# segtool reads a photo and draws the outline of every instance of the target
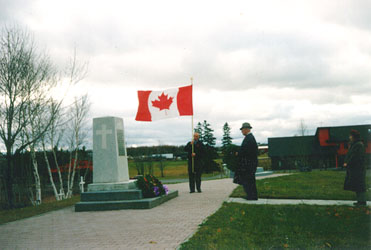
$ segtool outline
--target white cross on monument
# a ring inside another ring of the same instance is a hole
[[[107,129],[105,124],[102,124],[101,129],[96,131],[96,135],[101,135],[102,137],[102,149],[107,149],[107,140],[106,136],[112,134],[112,130],[108,129],[110,130]]]

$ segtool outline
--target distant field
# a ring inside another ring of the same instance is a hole
[[[157,177],[164,179],[181,179],[188,178],[187,165],[187,161],[185,160],[177,161],[169,160],[167,161],[163,161],[164,166],[164,177],[161,176],[160,163],[153,161],[153,174]],[[138,172],[136,164],[133,160],[129,160],[129,173],[130,179],[138,175]],[[263,167],[265,171],[271,169],[271,165],[270,158],[266,157],[261,158],[263,159],[259,159],[259,166]],[[149,163],[144,161],[144,170],[147,175],[149,172]],[[209,174],[203,174],[203,176],[211,176],[219,174],[217,170],[216,172]],[[222,163],[222,159],[217,159],[214,161],[220,164]]]
[[[161,179],[181,179],[188,178],[187,161],[183,160],[185,161],[165,161],[163,162],[164,168],[164,174],[163,178],[161,175],[160,164],[159,162],[153,162],[153,175]],[[135,162],[131,161],[129,161],[129,174],[130,178],[132,178],[139,174]],[[144,170],[145,174],[149,174],[149,163],[145,161],[144,166]],[[203,174],[203,176],[211,176],[219,174],[218,170],[216,172],[209,174]],[[216,162],[220,162],[222,160],[216,160]]]
[[[185,178],[188,176],[187,169],[187,161],[165,161],[163,162],[164,168],[164,177],[167,178]],[[132,178],[139,174],[135,163],[136,162],[130,161],[129,161],[129,172],[130,178]],[[159,177],[161,177],[160,163],[158,162],[153,162],[153,172],[154,176]],[[149,166],[148,162],[144,162],[144,169],[145,173],[149,173]]]

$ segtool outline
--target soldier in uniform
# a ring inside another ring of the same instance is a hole
[[[203,160],[204,147],[203,143],[199,140],[199,136],[200,137],[198,133],[194,133],[194,137],[192,141],[187,143],[187,144],[184,149],[188,154],[188,167],[189,181],[190,193],[194,193],[195,191],[195,185],[197,190],[197,191],[201,193],[201,179]],[[192,154],[192,145],[194,145],[194,151]],[[192,157],[194,160],[194,166],[192,166]]]

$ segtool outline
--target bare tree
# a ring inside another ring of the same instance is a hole
[[[28,125],[23,132],[25,136],[26,142],[32,142],[28,146],[31,158],[31,162],[32,172],[34,177],[35,189],[30,188],[30,200],[33,205],[37,205],[41,204],[42,199],[41,198],[41,184],[40,177],[38,169],[38,164],[36,156],[36,151],[38,140],[34,140],[39,133],[42,126],[37,122],[41,122],[37,119],[38,113],[36,112],[31,112],[38,110],[31,108],[35,105],[31,104],[28,104],[27,107],[30,111],[25,113],[28,115],[24,118],[30,121],[29,127]]]
[[[55,102],[51,102],[48,108],[49,113],[56,113],[55,119],[53,120],[49,130],[47,134],[43,135],[41,138],[41,142],[44,159],[46,164],[49,176],[50,182],[51,183],[56,200],[61,200],[64,195],[63,181],[56,154],[55,150],[55,146],[58,147],[58,144],[63,133],[63,129],[59,130],[61,126],[60,121],[61,120],[60,103]],[[58,174],[59,186],[59,193],[57,190],[53,177],[51,169],[51,165],[48,158],[47,153],[47,144],[46,137],[48,137],[53,159],[57,169]],[[58,132],[59,133],[59,137],[56,136]],[[55,138],[57,137],[56,144],[55,143]]]
[[[64,184],[61,171],[57,157],[56,151],[63,136],[67,128],[67,124],[75,119],[70,119],[76,112],[70,112],[76,110],[76,105],[86,105],[81,103],[76,103],[79,100],[75,99],[75,103],[71,105],[74,107],[68,109],[66,113],[63,113],[61,107],[61,102],[54,102],[49,105],[49,113],[57,113],[54,120],[53,120],[47,135],[42,137],[42,146],[44,157],[48,171],[50,182],[52,186],[56,200],[66,199],[68,196],[64,189]],[[87,63],[81,63],[77,62],[76,57],[76,49],[74,49],[73,57],[71,59],[67,69],[65,70],[64,75],[69,78],[69,86],[76,85],[80,81],[87,75],[88,67]],[[52,154],[53,162],[57,170],[59,183],[59,193],[57,190],[52,174],[51,169],[51,165],[47,156],[47,143],[50,147],[50,150]],[[87,100],[87,96],[83,96],[81,100]],[[68,127],[72,128],[75,126],[70,126]],[[70,179],[70,171],[68,177]],[[87,174],[87,170],[85,174]]]
[[[86,126],[86,119],[90,108],[90,104],[88,100],[88,96],[84,95],[81,99],[75,99],[74,105],[73,105],[68,113],[69,115],[69,121],[68,125],[70,134],[69,139],[70,160],[67,181],[67,198],[71,197],[73,193],[73,188],[75,176],[76,168],[78,161],[78,151],[83,142],[86,137],[86,131],[84,131],[84,126]]]
[[[296,146],[298,150],[300,153],[295,160],[295,166],[299,168],[302,171],[309,168],[310,167],[309,164],[310,162],[308,157],[307,152],[306,144],[301,142],[296,145]],[[301,119],[299,124],[298,127],[298,132],[299,136],[306,136],[308,133],[308,128],[306,124],[305,123],[304,119]]]
[[[301,119],[299,124],[298,126],[298,130],[299,136],[303,136],[307,135],[308,129],[307,125],[306,125],[304,120],[302,119]]]
[[[22,140],[21,136],[25,129],[31,125],[28,118],[38,107],[37,101],[40,93],[45,93],[51,86],[50,84],[54,82],[55,72],[47,56],[37,53],[35,44],[28,33],[17,28],[6,28],[2,30],[0,41],[0,137],[5,145],[7,162],[5,179],[7,191],[7,199],[9,207],[13,207],[13,181],[14,155],[15,155],[39,140],[44,133],[49,129],[50,122],[45,124],[41,130],[34,134],[26,140]]]
[[[36,198],[31,200],[32,204],[37,205],[42,204],[41,193],[41,183],[38,168],[38,163],[36,157],[36,152],[46,133],[50,130],[52,125],[57,118],[62,101],[58,102],[48,95],[49,91],[56,85],[56,81],[49,81],[43,87],[35,89],[31,88],[31,86],[27,86],[27,90],[28,102],[26,106],[26,110],[24,119],[26,119],[28,124],[25,128],[24,133],[28,142],[32,142],[28,145],[30,153],[35,184],[35,195],[31,196]],[[55,187],[53,184],[54,191],[57,192]],[[45,146],[43,142],[41,146]],[[48,168],[49,172],[50,174],[50,168]]]

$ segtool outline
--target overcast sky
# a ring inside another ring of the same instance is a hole
[[[152,122],[138,122],[134,120],[138,105],[137,90],[161,90],[190,84],[190,77],[194,77],[194,123],[205,120],[210,123],[220,144],[223,123],[228,122],[232,129],[233,143],[240,144],[242,137],[239,128],[243,122],[250,122],[258,142],[267,142],[267,137],[292,136],[298,133],[299,124],[302,119],[308,128],[308,134],[314,134],[316,128],[322,126],[335,126],[371,123],[371,0],[296,1],[231,1],[201,1],[151,0],[147,1],[37,0],[0,0],[0,26],[16,24],[28,29],[34,36],[39,48],[46,50],[56,64],[66,63],[76,47],[78,59],[89,62],[89,72],[86,78],[72,91],[77,94],[87,92],[92,103],[90,118],[104,116],[118,116],[124,119],[125,135],[128,146],[169,144],[176,145],[185,144],[191,135],[191,117],[182,117]]]

